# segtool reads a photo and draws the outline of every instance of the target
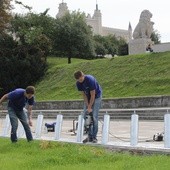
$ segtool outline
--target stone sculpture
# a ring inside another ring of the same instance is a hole
[[[150,19],[152,18],[152,13],[148,10],[143,10],[141,13],[140,17],[139,22],[136,27],[133,33],[133,38],[135,39],[144,38],[148,38],[148,39],[150,38],[153,31],[153,29],[154,21],[153,23]]]

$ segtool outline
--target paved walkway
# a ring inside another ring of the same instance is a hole
[[[122,121],[123,120],[119,121],[118,120],[114,121],[111,121],[110,124],[109,143],[104,147],[110,147],[115,150],[124,150],[135,149],[146,151],[161,152],[170,153],[170,149],[164,148],[164,141],[158,142],[156,142],[152,141],[153,137],[154,134],[163,132],[164,130],[164,122],[162,121],[139,121],[139,136],[138,145],[134,147],[130,146],[130,120]],[[63,120],[62,130],[61,137],[60,141],[77,143],[76,142],[76,134],[70,131],[73,129],[73,121],[67,120]],[[43,121],[42,134],[40,139],[50,140],[54,140],[54,132],[47,132],[45,127],[45,123],[50,123],[55,122],[55,119],[44,119]],[[103,122],[99,121],[98,141],[98,144],[94,144],[97,145],[101,145],[102,129]],[[4,119],[0,119],[0,134],[2,134],[2,130],[4,126]],[[36,120],[34,120],[32,130],[34,136],[35,134]],[[85,139],[86,135],[84,135]],[[25,134],[24,136],[21,137],[25,137]]]

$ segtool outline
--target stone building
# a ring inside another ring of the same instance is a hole
[[[132,38],[132,30],[130,22],[127,30],[114,28],[106,27],[102,26],[102,14],[100,10],[98,8],[98,4],[96,4],[96,10],[95,8],[94,13],[92,17],[89,13],[87,16],[86,19],[87,24],[91,26],[94,34],[98,34],[103,36],[110,35],[108,34],[114,35],[119,38],[120,37],[124,38],[128,43]],[[57,14],[56,17],[59,18],[63,16],[68,12],[69,12],[67,5],[68,4],[63,2],[63,0],[61,4],[60,2],[58,9],[59,9]]]

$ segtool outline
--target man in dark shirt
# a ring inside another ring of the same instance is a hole
[[[82,93],[85,104],[84,107],[84,114],[85,114],[87,110],[88,113],[92,113],[93,125],[89,130],[87,138],[83,140],[83,143],[90,142],[97,143],[98,124],[98,113],[101,105],[102,91],[102,90],[96,79],[91,75],[83,75],[85,74],[81,71],[78,71],[74,73],[74,76],[77,81],[76,84],[78,91],[81,91]],[[85,118],[85,115],[84,116]]]
[[[6,100],[8,100],[8,112],[11,124],[11,141],[13,142],[17,142],[17,133],[16,133],[18,126],[18,118],[23,125],[26,135],[28,141],[34,140],[33,139],[29,125],[32,126],[32,107],[34,104],[34,97],[35,89],[33,86],[29,86],[25,89],[19,88],[15,90],[4,95],[0,100],[0,104]],[[27,117],[24,111],[24,108],[27,103],[28,105],[28,119],[27,121]]]

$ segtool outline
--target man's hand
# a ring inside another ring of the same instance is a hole
[[[29,105],[27,111],[28,109],[28,113],[29,121],[28,124],[29,122],[29,126],[33,126],[32,119],[32,105]]]
[[[33,124],[32,120],[29,119],[29,123],[28,121],[29,125],[29,126],[33,126]]]
[[[89,106],[87,110],[89,114],[90,113],[92,112],[92,108],[90,107]]]

